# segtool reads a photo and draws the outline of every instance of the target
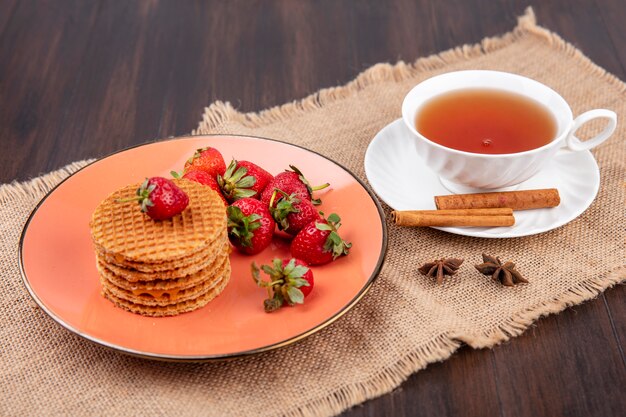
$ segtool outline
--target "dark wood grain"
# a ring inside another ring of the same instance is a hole
[[[103,156],[119,149],[163,137],[186,134],[196,127],[204,106],[215,100],[229,101],[243,111],[254,111],[298,99],[323,88],[348,82],[367,67],[379,62],[411,61],[462,44],[470,44],[509,31],[528,4],[528,0],[480,0],[314,1],[144,1],[0,0],[0,183],[23,180],[80,159]],[[474,350],[464,347],[451,358],[413,375],[398,390],[345,412],[345,416],[482,416],[525,416],[544,415],[601,416],[620,415],[626,408],[626,398],[620,391],[626,384],[626,302],[626,289],[621,285],[592,301],[541,320],[521,336],[491,350]],[[555,0],[531,1],[540,24],[556,32],[610,72],[626,80],[626,9],[623,0]]]
[[[11,19],[14,10],[18,0],[7,0],[0,3],[0,36],[2,36],[6,23]]]
[[[626,80],[626,31],[623,26],[626,21],[626,7],[623,3],[597,0],[600,15],[609,35],[609,40],[611,45],[615,51],[615,57],[619,58],[620,70],[616,69],[613,73],[622,80]],[[626,357],[625,353],[626,341],[626,302],[626,286],[620,286],[606,293],[605,298],[606,307],[617,339],[621,350],[622,361],[626,366]]]
[[[623,3],[599,0],[596,0],[597,8],[602,20],[603,25],[606,29],[609,35],[611,45],[615,52],[615,57],[620,60],[621,71],[615,70],[613,73],[622,77],[626,74],[626,48],[623,47],[626,43],[626,31],[623,26],[626,19],[626,7]]]
[[[492,350],[472,351],[469,347],[464,347],[445,362],[432,365],[412,376],[399,388],[390,394],[370,401],[363,406],[355,407],[344,415],[355,417],[377,416],[386,417],[419,415],[424,416],[462,416],[467,417],[496,416],[500,415],[501,405],[498,390],[498,377],[494,371]]]
[[[605,314],[605,307],[601,301],[573,307],[567,314],[555,316],[550,320],[543,321],[523,338],[521,343],[512,342],[494,350],[496,361],[496,373],[500,381],[509,381],[500,387],[504,415],[595,415],[602,416],[619,415],[625,404],[623,400],[615,402],[606,399],[621,397],[621,387],[614,382],[623,380],[625,369],[621,361],[621,355],[609,319]],[[578,318],[582,315],[596,318],[591,326]],[[528,360],[541,351],[541,357]]]

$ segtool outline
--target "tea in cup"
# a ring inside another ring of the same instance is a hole
[[[417,151],[429,168],[438,174],[444,186],[453,192],[469,192],[510,188],[530,178],[546,166],[560,149],[578,151],[590,149],[605,141],[616,130],[617,116],[613,111],[602,109],[590,110],[574,119],[570,107],[560,95],[550,88],[534,80],[514,74],[496,71],[473,70],[447,73],[428,79],[414,87],[406,96],[402,105],[403,121],[412,134]],[[583,142],[574,135],[584,123],[597,118],[607,118],[608,123],[604,130],[594,137]]]

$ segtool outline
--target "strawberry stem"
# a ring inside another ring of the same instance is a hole
[[[321,185],[316,186],[312,186],[311,189],[313,191],[317,191],[326,188],[330,186],[330,183],[326,183]]]
[[[269,206],[270,208],[273,207],[273,204],[278,191],[280,191],[276,188],[274,188],[274,190],[270,199]]]
[[[141,212],[147,212],[149,207],[153,206],[154,204],[150,198],[150,194],[153,192],[156,187],[155,183],[149,185],[149,178],[146,178],[145,180],[137,190],[136,192],[136,196],[123,199],[119,199],[115,202],[126,202],[137,201],[141,206]]]
[[[289,165],[293,172],[297,174],[300,180],[306,187],[312,202],[315,205],[321,205],[321,199],[317,199],[313,198],[313,191],[321,190],[331,185],[327,183],[313,187],[312,187],[309,182],[299,169],[293,165]]]
[[[135,201],[139,201],[143,199],[143,197],[141,196],[135,196],[133,197],[116,199],[115,202],[118,203],[122,203]]]

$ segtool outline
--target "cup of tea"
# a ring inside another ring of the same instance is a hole
[[[617,116],[613,111],[604,109],[590,110],[574,118],[569,105],[557,92],[539,82],[516,74],[483,70],[470,70],[447,73],[427,79],[416,86],[406,95],[402,105],[402,115],[404,123],[412,134],[417,151],[428,167],[438,174],[444,186],[453,192],[466,192],[511,188],[532,177],[548,164],[559,150],[581,151],[590,149],[600,144],[610,137],[617,125]],[[584,124],[596,118],[602,118],[608,121],[604,130],[592,138],[582,141],[576,137],[576,131]]]

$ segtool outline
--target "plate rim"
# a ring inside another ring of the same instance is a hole
[[[318,152],[299,145],[261,136],[225,133],[221,134],[182,135],[148,141],[118,150],[96,159],[82,167],[65,178],[57,184],[45,194],[31,211],[21,231],[18,246],[18,259],[21,281],[32,299],[52,320],[65,329],[96,345],[129,355],[146,359],[173,362],[216,362],[241,358],[278,349],[295,343],[327,327],[351,310],[367,293],[380,273],[386,257],[388,248],[388,231],[384,211],[376,194],[359,178],[350,170],[340,163]],[[146,352],[121,346],[90,335],[77,329],[65,322],[48,308],[32,289],[24,268],[23,245],[30,224],[39,209],[50,196],[64,183],[85,169],[105,159],[113,157],[120,153],[140,147],[166,142],[182,140],[205,138],[206,137],[235,137],[274,142],[284,145],[298,148],[323,158],[336,165],[348,173],[365,190],[376,207],[381,225],[382,236],[380,252],[374,268],[367,281],[351,300],[338,311],[317,325],[297,335],[275,343],[248,350],[220,354],[206,355],[177,355]]]
[[[564,226],[581,216],[594,202],[599,192],[601,185],[601,181],[600,170],[597,162],[590,150],[584,150],[576,153],[585,154],[589,157],[595,168],[594,172],[597,176],[597,180],[593,192],[589,194],[589,199],[581,206],[584,206],[580,212],[576,212],[574,216],[564,221],[559,221],[547,228],[530,230],[526,232],[512,234],[510,232],[497,235],[487,234],[482,231],[476,231],[472,232],[470,228],[464,229],[457,227],[430,227],[430,228],[460,236],[491,239],[512,239],[526,237],[549,232]],[[397,118],[387,124],[377,131],[370,141],[364,156],[364,170],[368,181],[378,197],[387,204],[390,208],[395,209],[386,199],[379,195],[374,184],[371,180],[365,163],[372,142],[386,129],[391,129],[393,125],[397,123],[403,126],[403,118]]]

